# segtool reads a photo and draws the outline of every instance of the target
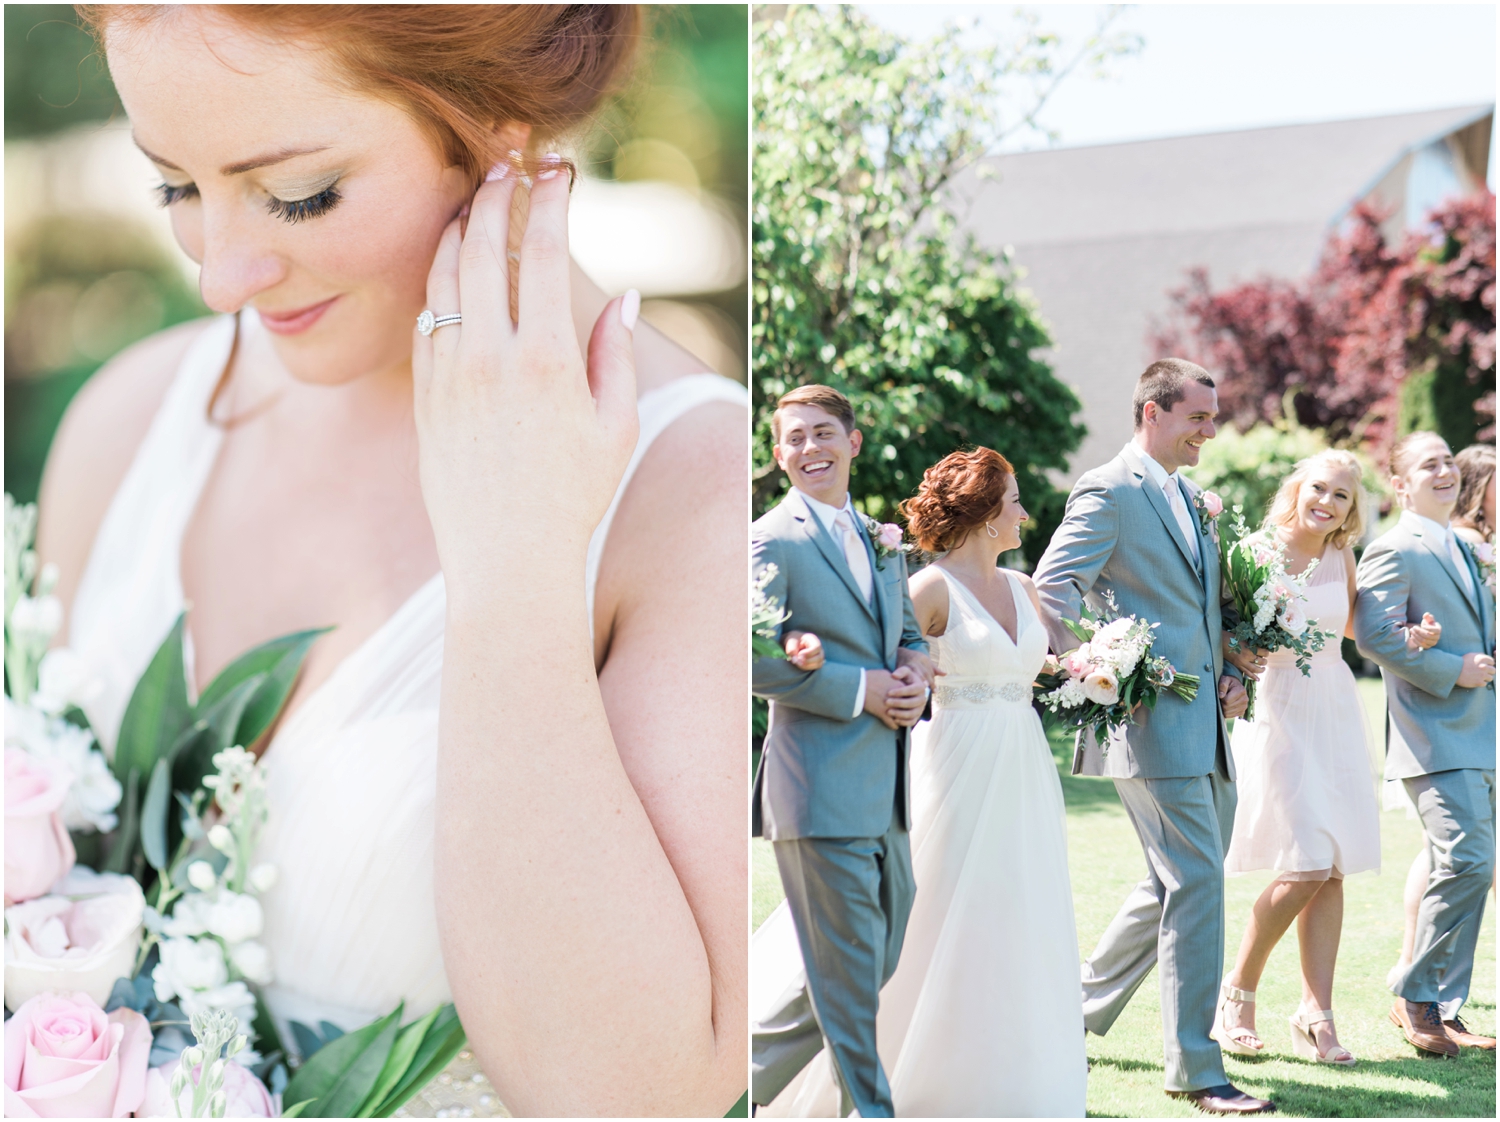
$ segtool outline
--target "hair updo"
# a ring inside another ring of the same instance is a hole
[[[899,506],[919,547],[930,553],[944,552],[959,546],[973,530],[995,516],[1002,507],[1008,482],[1014,475],[1014,467],[1001,455],[988,447],[952,453],[926,470],[916,496],[903,501]]]
[[[1496,527],[1489,524],[1484,509],[1484,496],[1496,469],[1496,448],[1492,445],[1473,445],[1463,449],[1455,457],[1461,480],[1459,498],[1452,517],[1453,521],[1470,526],[1487,539],[1495,533]]]
[[[587,122],[602,101],[622,83],[640,36],[641,15],[636,5],[379,4],[287,5],[213,5],[210,10],[255,32],[301,40],[326,48],[353,88],[397,103],[410,114],[452,166],[462,167],[476,185],[508,151],[495,129],[510,120],[531,126],[534,145],[567,134]],[[122,23],[141,26],[180,15],[180,5],[74,5],[83,24],[101,43],[107,26]]]

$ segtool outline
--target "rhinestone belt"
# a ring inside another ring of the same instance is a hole
[[[965,704],[982,705],[998,700],[1015,703],[1030,703],[1034,691],[1029,683],[1009,681],[1004,683],[973,682],[960,685],[938,685],[933,696],[937,706],[948,707]]]

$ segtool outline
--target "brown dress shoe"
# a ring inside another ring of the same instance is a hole
[[[1204,1113],[1221,1115],[1265,1113],[1275,1113],[1275,1106],[1268,1100],[1262,1100],[1249,1095],[1230,1084],[1189,1091],[1167,1091],[1170,1097],[1186,1099]]]
[[[1496,1042],[1494,1038],[1483,1036],[1469,1031],[1459,1018],[1443,1021],[1443,1026],[1449,1038],[1461,1047],[1468,1047],[1495,1052]]]
[[[1460,1047],[1450,1036],[1444,1026],[1436,1002],[1417,1003],[1398,998],[1389,1015],[1391,1021],[1401,1028],[1408,1041],[1419,1050],[1443,1056],[1457,1056]]]

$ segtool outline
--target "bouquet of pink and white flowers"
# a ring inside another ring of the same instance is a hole
[[[1104,751],[1112,734],[1131,721],[1138,704],[1153,710],[1162,690],[1190,702],[1196,697],[1201,680],[1196,676],[1177,672],[1167,659],[1152,653],[1156,625],[1119,612],[1112,597],[1106,597],[1106,614],[1102,620],[1085,613],[1081,621],[1063,620],[1082,644],[1062,657],[1059,668],[1039,677],[1035,698],[1071,730],[1091,729],[1096,741]]]
[[[180,616],[133,690],[111,758],[102,753],[82,709],[92,695],[81,659],[64,648],[49,649],[61,624],[62,608],[51,592],[57,574],[40,569],[31,546],[36,512],[5,495],[5,1006],[5,1114],[12,1117],[275,1117],[285,1092],[289,1115],[387,1117],[442,1069],[466,1039],[450,1004],[403,1028],[399,1010],[349,1035],[325,1024],[322,1035],[295,1023],[301,1062],[283,1045],[260,992],[273,979],[259,896],[275,886],[276,868],[252,860],[268,811],[264,768],[247,749],[273,725],[289,695],[317,630],[282,637],[240,656],[190,703],[183,659],[184,618]]]
[[[1241,505],[1233,507],[1233,535],[1219,534],[1222,580],[1234,618],[1225,629],[1232,650],[1259,649],[1271,652],[1288,648],[1296,653],[1296,664],[1304,675],[1310,675],[1310,656],[1323,648],[1332,635],[1311,626],[1301,606],[1306,598],[1302,588],[1319,563],[1315,558],[1297,579],[1286,574],[1286,548],[1270,534],[1250,534],[1243,519]],[[1255,681],[1245,681],[1248,700],[1245,720],[1254,719]]]

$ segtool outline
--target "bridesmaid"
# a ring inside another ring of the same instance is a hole
[[[1226,1052],[1256,1056],[1265,1046],[1255,1031],[1254,994],[1270,953],[1296,919],[1304,999],[1290,1022],[1294,1054],[1323,1063],[1353,1066],[1356,1058],[1338,1043],[1332,1012],[1332,984],[1343,919],[1343,877],[1380,867],[1378,810],[1362,703],[1351,671],[1341,657],[1339,638],[1347,635],[1355,591],[1352,546],[1365,528],[1366,506],[1359,463],[1350,453],[1330,449],[1299,463],[1280,487],[1260,535],[1279,541],[1286,551],[1288,576],[1300,579],[1309,625],[1332,634],[1322,650],[1312,656],[1310,676],[1303,676],[1291,651],[1233,656],[1237,665],[1260,682],[1255,721],[1236,720],[1231,745],[1238,774],[1239,800],[1225,871],[1230,875],[1270,869],[1280,874],[1257,899],[1233,969],[1225,976],[1213,1035]]]
[[[1460,493],[1450,524],[1456,536],[1476,551],[1487,546],[1493,558],[1496,533],[1495,479],[1496,453],[1494,445],[1470,445],[1454,458],[1460,473]],[[1410,965],[1414,944],[1418,909],[1431,872],[1431,856],[1425,845],[1418,853],[1409,871],[1404,891],[1405,922],[1402,951],[1398,965],[1391,970],[1392,976]],[[1431,627],[1419,629],[1420,634],[1408,635],[1412,642],[1427,648],[1437,642],[1441,623],[1435,622]],[[1393,781],[1387,789],[1393,789],[1395,797],[1387,799],[1387,809],[1404,806],[1412,818],[1416,816],[1401,784]],[[1495,595],[1492,582],[1489,594]]]

